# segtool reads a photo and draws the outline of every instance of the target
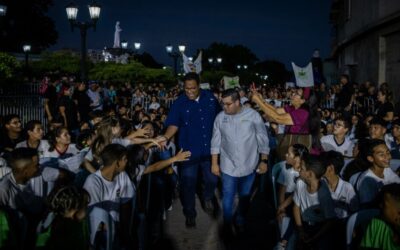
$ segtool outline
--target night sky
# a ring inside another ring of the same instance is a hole
[[[260,60],[271,59],[279,60],[289,66],[291,60],[300,65],[305,65],[309,60],[315,48],[320,48],[322,58],[329,56],[330,33],[329,12],[331,1],[327,0],[308,0],[304,1],[294,0],[248,0],[236,1],[216,0],[190,1],[172,0],[168,1],[160,0],[97,0],[102,8],[96,32],[89,29],[87,39],[88,49],[100,49],[107,46],[112,48],[116,21],[120,21],[121,33],[121,40],[128,40],[130,48],[137,41],[142,43],[141,52],[145,51],[153,55],[156,60],[164,64],[172,65],[172,59],[165,53],[165,45],[169,43],[175,45],[182,43],[187,46],[186,55],[191,56],[200,48],[206,48],[213,42],[223,42],[231,45],[241,44],[250,48]],[[50,8],[49,15],[55,20],[59,38],[57,44],[49,49],[71,48],[80,49],[80,39],[79,30],[75,29],[72,34],[66,15],[65,7],[71,0],[55,0],[54,6]],[[78,20],[83,21],[89,20],[87,4],[91,1],[80,0],[75,2],[79,7]]]

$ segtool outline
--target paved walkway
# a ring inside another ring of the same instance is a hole
[[[219,230],[223,218],[214,219],[207,215],[202,209],[198,200],[197,203],[197,209],[196,228],[188,229],[185,226],[185,218],[182,212],[182,208],[179,200],[174,201],[172,211],[168,211],[164,227],[165,237],[155,249],[191,250],[259,250],[272,249],[275,240],[275,225],[270,223],[273,218],[272,209],[267,201],[264,193],[256,192],[247,218],[248,223],[245,231],[242,235],[228,241],[220,237]]]

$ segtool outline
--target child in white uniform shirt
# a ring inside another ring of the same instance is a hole
[[[362,173],[358,179],[356,183],[356,190],[358,190],[360,200],[360,204],[364,207],[369,207],[374,200],[380,189],[384,185],[395,183],[400,183],[400,178],[394,171],[390,169],[390,165],[391,155],[389,150],[386,145],[385,141],[377,139],[373,139],[370,141],[367,159],[369,161],[370,165],[369,169]]]
[[[282,168],[277,180],[279,184],[278,194],[279,204],[277,211],[278,224],[279,223],[284,225],[283,221],[289,220],[287,229],[285,231],[283,226],[281,224],[281,239],[275,249],[284,249],[286,246],[292,234],[293,230],[292,212],[293,206],[293,193],[296,185],[296,181],[299,175],[299,172],[301,167],[301,163],[308,154],[308,150],[307,147],[301,144],[295,144],[290,146],[286,155],[286,161],[283,162]]]
[[[338,174],[341,170],[344,164],[343,154],[335,151],[329,151],[321,153],[321,158],[322,158],[326,167],[326,171],[324,175],[324,179],[328,185],[332,198],[335,203],[335,211],[338,218],[342,219],[346,218],[354,212],[358,211],[358,199],[356,195],[355,191],[353,187],[350,183],[345,181],[340,178]]]
[[[294,203],[293,213],[299,237],[298,241],[298,245],[304,247],[304,249],[323,249],[325,250],[334,249],[333,243],[334,241],[331,232],[333,228],[336,217],[334,210],[334,205],[328,186],[321,179],[326,170],[322,162],[319,158],[310,156],[301,167],[300,174],[300,178],[297,182],[293,199]]]
[[[117,144],[110,144],[105,147],[101,153],[101,158],[103,165],[103,167],[87,177],[83,188],[88,191],[90,197],[89,210],[93,207],[100,207],[108,212],[116,224],[116,236],[120,237],[121,246],[126,246],[128,241],[129,224],[131,213],[131,202],[135,195],[134,185],[133,185],[125,171],[125,169],[127,162],[127,151],[124,146]]]
[[[334,125],[333,134],[324,136],[320,139],[322,147],[323,147],[324,151],[328,151],[333,150],[339,152],[344,156],[348,157],[352,157],[352,152],[354,145],[354,144],[347,135],[351,127],[351,122],[343,118],[338,118],[334,120]]]

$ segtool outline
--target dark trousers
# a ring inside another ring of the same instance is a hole
[[[183,208],[183,212],[186,217],[196,217],[195,202],[195,197],[197,185],[198,177],[198,173],[201,172],[202,182],[203,182],[202,199],[206,201],[214,198],[214,193],[217,183],[217,176],[211,173],[211,162],[208,160],[193,164],[182,164],[180,167],[180,189],[181,201]]]

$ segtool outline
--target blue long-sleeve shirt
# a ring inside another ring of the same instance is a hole
[[[178,127],[178,146],[184,150],[188,150],[191,152],[191,156],[187,164],[195,163],[204,160],[210,159],[210,150],[213,125],[216,115],[221,111],[221,107],[215,97],[210,91],[204,90],[200,90],[200,93],[198,101],[189,99],[185,94],[180,95],[173,104],[168,115],[168,117],[165,123],[166,127],[172,125]]]

